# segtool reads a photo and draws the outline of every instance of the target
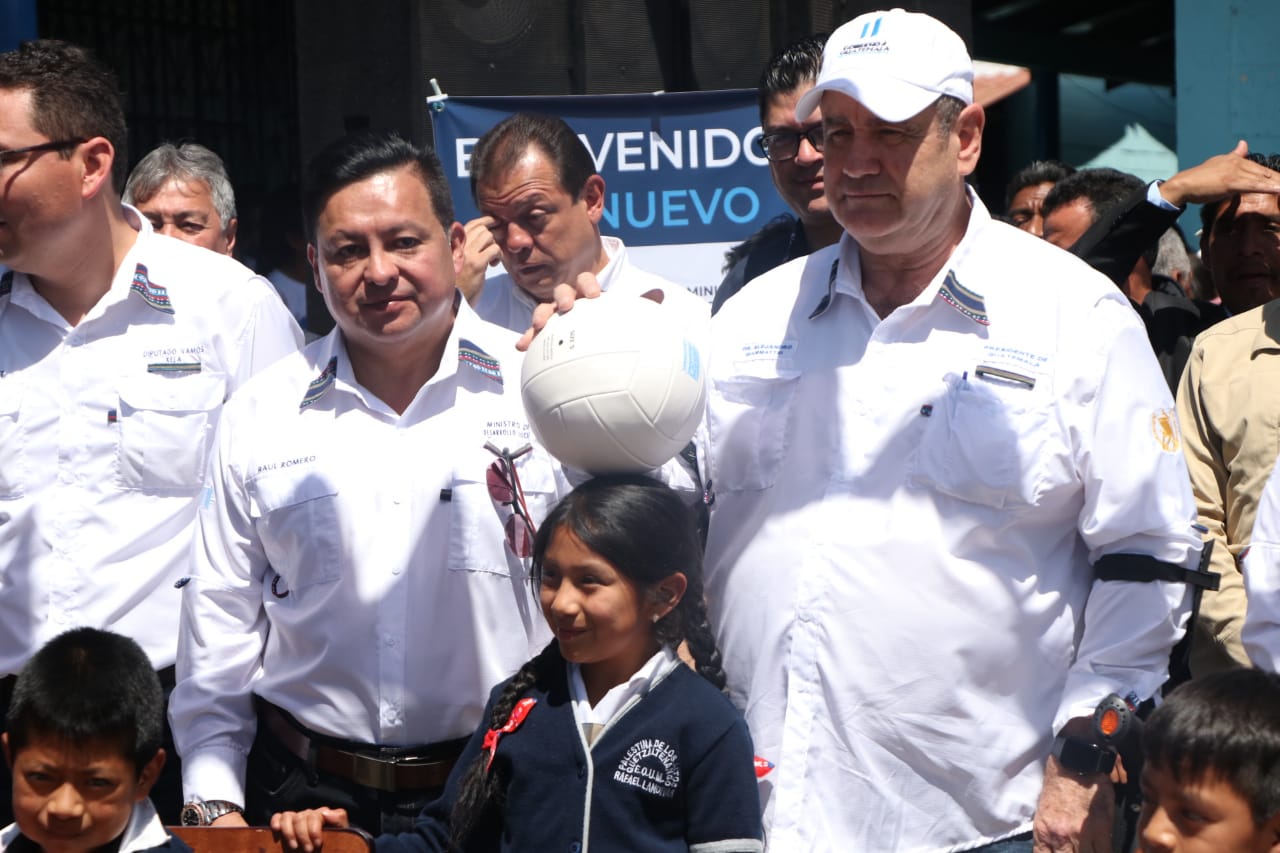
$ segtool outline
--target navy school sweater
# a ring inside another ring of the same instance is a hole
[[[763,850],[760,808],[750,736],[740,712],[706,680],[681,663],[655,682],[647,694],[628,703],[588,748],[574,717],[566,667],[559,666],[548,684],[539,682],[527,694],[537,701],[520,727],[499,740],[492,770],[508,780],[505,811],[493,806],[481,817],[465,851],[558,851],[584,853],[683,851],[729,853]],[[465,770],[480,755],[493,705],[506,682],[493,689],[480,727],[470,739],[440,799],[424,808],[413,832],[377,838],[377,853],[424,853],[450,850],[448,819]]]

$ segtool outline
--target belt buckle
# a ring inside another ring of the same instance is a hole
[[[353,756],[352,773],[353,781],[364,786],[390,792],[398,791],[397,780],[397,762],[396,758],[388,759],[378,758],[357,753],[348,753]]]

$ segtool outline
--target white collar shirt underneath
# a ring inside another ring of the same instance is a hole
[[[770,272],[730,300],[714,319],[704,454],[715,494],[707,552],[707,595],[735,702],[745,710],[759,756],[777,765],[761,782],[771,847],[788,850],[959,850],[1029,829],[1053,732],[1069,718],[1088,713],[1107,693],[1153,695],[1164,679],[1169,650],[1186,615],[1181,583],[1094,583],[1091,564],[1107,553],[1139,553],[1185,567],[1195,566],[1200,543],[1171,400],[1138,318],[1112,283],[1057,248],[993,220],[974,194],[967,231],[945,267],[916,299],[881,319],[862,296],[857,245],[849,238]]]
[[[170,837],[149,798],[145,798],[135,804],[125,829],[119,838],[119,843],[115,853],[138,853],[167,845]],[[14,823],[0,831],[0,851],[7,850],[22,836],[21,829]]]
[[[242,802],[245,761],[255,730],[253,693],[290,713],[309,729],[344,740],[387,746],[418,746],[466,736],[478,725],[489,690],[545,645],[550,636],[530,586],[527,561],[511,553],[503,533],[512,511],[489,494],[485,473],[496,458],[484,444],[514,450],[533,441],[520,399],[513,334],[478,320],[462,300],[437,373],[399,416],[356,382],[337,330],[263,376],[229,407],[220,432],[211,493],[201,511],[194,574],[184,590],[180,664],[170,707],[188,795]],[[560,467],[536,443],[516,462],[530,513],[537,523],[569,485]]]
[[[680,661],[670,647],[664,646],[626,681],[612,688],[593,706],[590,702],[579,664],[568,663],[569,685],[575,719],[581,729],[588,744],[592,744],[608,725],[647,693],[656,681]]]

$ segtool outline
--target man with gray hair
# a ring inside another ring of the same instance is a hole
[[[217,154],[204,146],[194,143],[177,145],[165,143],[147,154],[136,166],[127,181],[122,200],[136,207],[151,223],[156,232],[224,254],[232,255],[235,245],[237,222],[234,193],[223,162]]]

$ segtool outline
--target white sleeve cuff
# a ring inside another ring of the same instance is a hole
[[[244,806],[245,802],[244,794],[247,757],[240,749],[230,746],[209,746],[183,757],[182,771],[184,798],[188,802],[196,798],[204,800],[224,800]]]

